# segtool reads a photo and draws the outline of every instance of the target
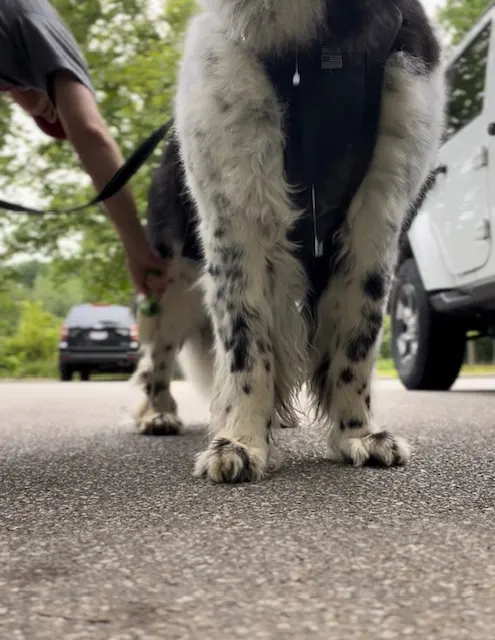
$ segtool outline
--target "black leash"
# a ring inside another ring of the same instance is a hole
[[[40,210],[9,202],[0,199],[0,209],[17,213],[39,216],[51,213],[63,214],[75,212],[91,207],[108,199],[122,189],[125,185],[137,172],[141,168],[157,146],[165,137],[171,129],[173,123],[173,119],[171,119],[155,131],[137,147],[127,160],[103,188],[92,200],[85,204],[73,208],[53,210]]]

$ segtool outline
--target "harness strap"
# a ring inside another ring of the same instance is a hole
[[[295,187],[292,198],[296,206],[305,213],[297,221],[291,235],[302,255],[319,258],[330,247],[334,233],[340,226],[350,204],[365,176],[372,158],[378,132],[385,67],[403,22],[403,16],[398,8],[392,7],[382,28],[379,41],[369,50],[354,49],[342,36],[333,35],[330,23],[313,42],[303,49],[295,47],[287,53],[271,55],[261,60],[283,110],[285,142],[284,153],[284,167],[288,182]]]
[[[144,164],[160,142],[164,139],[172,127],[173,119],[171,119],[156,130],[136,148],[127,160],[102,189],[93,199],[86,203],[72,208],[53,210],[44,210],[27,207],[22,205],[6,201],[0,199],[0,209],[17,213],[24,213],[28,215],[39,216],[51,213],[62,214],[77,212],[88,208],[107,200],[119,192]]]

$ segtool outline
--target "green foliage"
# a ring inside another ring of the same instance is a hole
[[[494,361],[494,350],[495,344],[493,339],[488,337],[480,339],[476,341],[475,346],[475,351],[476,363],[487,364],[492,364]]]
[[[11,270],[11,276],[22,286],[28,289],[32,289],[37,278],[43,271],[45,265],[35,260],[26,260],[17,265],[14,269]]]
[[[0,291],[0,338],[12,335],[15,331],[19,316],[19,310],[18,306],[19,302],[25,296],[25,292],[20,285],[12,281],[2,283],[2,288]]]
[[[84,290],[81,278],[76,275],[66,273],[62,274],[56,271],[54,266],[51,265],[42,272],[38,274],[33,284],[32,291],[32,298],[41,302],[46,311],[57,317],[62,318],[66,315],[72,306],[81,302],[84,300]]]
[[[147,11],[150,3],[136,0],[51,0],[68,25],[86,57],[100,109],[126,158],[141,141],[170,117],[181,44],[185,27],[196,6],[192,0],[164,0],[161,9],[153,4],[153,14]],[[122,249],[117,234],[101,209],[94,208],[74,215],[50,215],[40,218],[0,214],[0,236],[5,249],[5,257],[38,253],[57,259],[60,271],[81,274],[87,294],[92,298],[118,302],[128,302],[131,291]],[[81,203],[94,194],[88,178],[81,171],[77,157],[68,143],[54,141],[43,136],[33,140],[27,128],[13,123],[11,106],[3,100],[0,104],[0,193],[10,193],[7,188],[13,186],[39,195],[39,204],[61,209]],[[141,213],[145,212],[153,162],[149,161],[133,180],[131,185]],[[73,239],[69,260],[63,244],[67,239]],[[18,152],[19,148],[28,150],[27,154]],[[156,152],[155,161],[161,152],[160,147]]]
[[[440,23],[450,37],[453,44],[458,44],[466,34],[473,26],[486,9],[492,4],[492,0],[448,0],[438,12],[437,16]]]
[[[0,377],[54,377],[57,372],[57,343],[62,320],[71,306],[84,300],[85,294],[82,280],[77,274],[59,273],[54,265],[41,263],[36,261],[28,261],[16,265],[0,269]]]
[[[383,334],[381,346],[380,351],[380,358],[387,360],[392,358],[391,339],[391,319],[389,315],[385,315],[384,319],[383,330]]]
[[[35,261],[28,261],[7,267],[0,267],[0,377],[57,377],[57,344],[60,327],[67,313],[73,305],[84,302],[112,302],[124,297],[121,292],[107,292],[107,297],[103,298],[94,296],[87,291],[81,274],[68,270],[67,266],[57,262],[46,264]],[[122,300],[125,305],[130,301]]]
[[[24,377],[32,375],[34,371],[39,371],[40,363],[45,367],[53,367],[57,351],[57,344],[60,328],[60,320],[43,309],[41,301],[24,301],[20,303],[20,315],[15,334],[0,339],[0,375],[8,373],[14,377]]]

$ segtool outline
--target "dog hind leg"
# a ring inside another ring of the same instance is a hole
[[[206,320],[202,299],[202,293],[197,284],[199,270],[197,264],[183,259],[174,259],[171,268],[171,282],[160,303],[160,316],[148,318],[138,314],[138,329],[143,345],[143,354],[133,379],[145,393],[145,399],[134,415],[140,433],[151,435],[173,435],[180,432],[182,424],[177,414],[177,406],[170,389],[177,354],[185,340],[199,332]]]

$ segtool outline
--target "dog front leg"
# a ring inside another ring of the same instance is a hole
[[[258,60],[244,47],[230,40],[210,13],[193,19],[187,34],[176,99],[176,123],[188,186],[197,205],[199,234],[205,259],[204,285],[206,306],[214,328],[216,365],[211,413],[211,441],[207,450],[198,455],[195,473],[216,482],[237,482],[262,478],[270,458],[269,434],[277,412],[285,419],[283,410],[301,367],[298,361],[304,341],[302,323],[296,304],[303,285],[300,267],[291,254],[286,235],[298,214],[291,205],[284,177],[282,117],[277,98]]]
[[[316,339],[317,355],[314,368],[313,389],[323,413],[327,415],[333,425],[329,437],[330,454],[333,459],[347,461],[357,465],[375,462],[387,466],[404,463],[409,458],[409,447],[403,439],[379,429],[372,418],[370,387],[389,286],[395,263],[398,234],[410,202],[414,200],[433,161],[438,144],[443,112],[443,79],[439,70],[429,71],[405,54],[392,56],[387,65],[378,138],[370,168],[352,203],[340,235],[341,249],[330,280],[319,304]]]
[[[205,475],[215,482],[230,482],[260,479],[268,463],[269,447],[269,433],[274,413],[274,368],[272,342],[273,314],[266,273],[267,247],[256,241],[257,232],[251,221],[237,219],[234,224],[223,223],[221,239],[203,229],[203,239],[207,247],[208,264],[205,282],[207,306],[214,325],[216,337],[216,368],[212,406],[211,429],[214,437],[207,450],[197,458],[196,475]]]

